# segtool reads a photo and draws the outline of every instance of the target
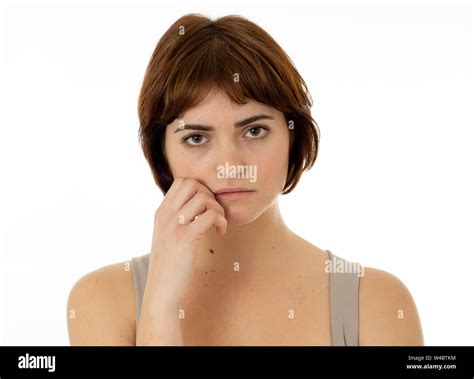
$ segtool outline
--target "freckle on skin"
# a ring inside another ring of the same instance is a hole
[[[213,249],[209,249],[210,253],[213,254],[214,254],[214,250]]]
[[[208,273],[209,272],[205,272],[206,276]]]

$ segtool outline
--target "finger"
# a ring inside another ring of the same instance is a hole
[[[181,186],[185,178],[183,177],[176,177],[173,181],[170,187],[165,196],[165,198],[171,200],[171,201],[175,198],[176,194]]]
[[[210,189],[194,178],[184,178],[178,187],[179,187],[174,196],[170,205],[170,208],[174,210],[175,212],[182,208],[189,200],[199,192],[206,194],[210,199],[215,199],[215,196]]]
[[[214,226],[215,226],[220,234],[225,234],[227,227],[227,222],[225,218],[219,213],[212,209],[205,212],[197,218],[197,219],[186,227],[189,228],[189,232],[194,239],[196,236],[204,234],[207,230]]]
[[[199,191],[195,196],[184,205],[178,212],[179,223],[187,225],[194,220],[196,216],[200,215],[211,208],[225,217],[225,211],[223,207],[215,200],[210,198],[205,194]]]

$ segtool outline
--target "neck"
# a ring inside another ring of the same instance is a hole
[[[196,267],[203,272],[231,273],[238,271],[247,273],[268,271],[284,263],[289,254],[288,243],[291,232],[285,224],[280,214],[278,198],[272,205],[253,222],[243,225],[228,225],[226,234],[222,236],[216,232],[215,228],[210,229],[201,240],[196,259]]]

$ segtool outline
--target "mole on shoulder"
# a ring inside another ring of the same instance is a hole
[[[213,249],[209,249],[210,253],[213,254],[214,254],[214,250]]]

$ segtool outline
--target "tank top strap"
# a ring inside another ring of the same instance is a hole
[[[148,272],[149,261],[150,257],[150,253],[143,255],[131,258],[131,269],[133,277],[135,292],[136,326],[136,330],[138,330],[138,325],[140,317],[141,309],[142,302],[145,289]]]
[[[328,254],[329,265],[325,268],[330,274],[329,282],[330,298],[331,328],[332,346],[359,346],[359,281],[362,270],[362,266],[358,263],[349,262],[333,254],[330,250],[326,250]]]

